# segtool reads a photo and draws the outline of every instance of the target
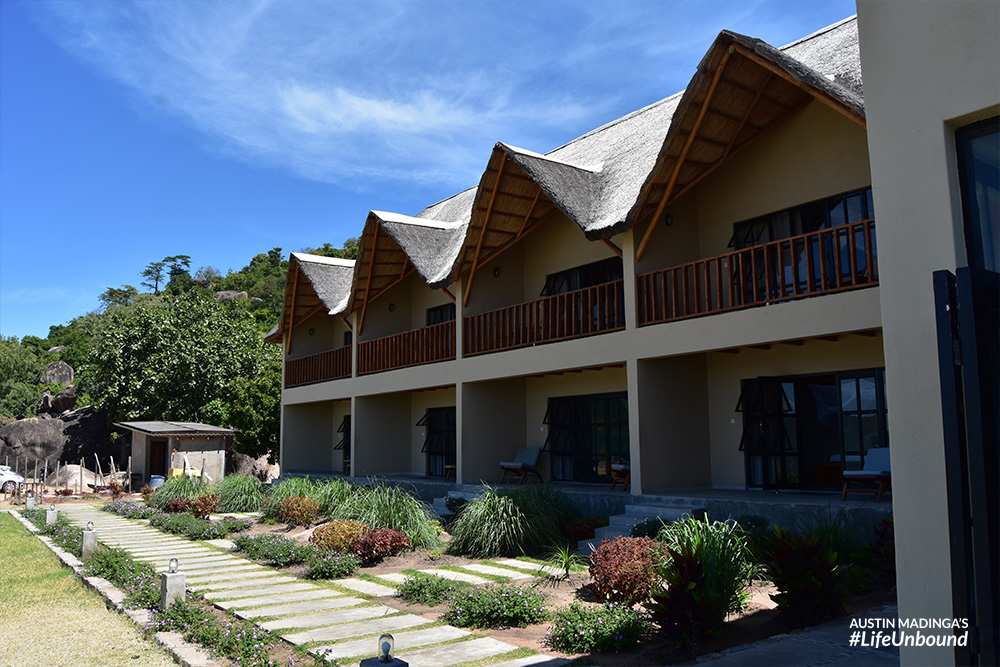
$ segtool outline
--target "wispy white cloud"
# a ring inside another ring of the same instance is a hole
[[[703,3],[630,2],[601,0],[509,3],[381,0],[322,2],[243,1],[239,2],[85,2],[56,0],[31,6],[56,43],[132,91],[142,108],[160,111],[197,129],[210,149],[246,161],[287,170],[302,177],[364,189],[370,180],[405,182],[436,181],[462,187],[477,181],[493,143],[502,140],[544,151],[637,106],[676,92],[693,71],[668,76],[670,55],[688,50],[695,41],[702,53],[727,16],[745,17],[738,3],[711,3],[721,9],[706,17]]]

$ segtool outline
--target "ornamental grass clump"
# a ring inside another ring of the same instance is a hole
[[[191,500],[208,492],[208,487],[199,480],[185,475],[179,475],[168,479],[146,501],[149,505],[162,511],[168,511],[168,505],[173,499]]]
[[[546,485],[494,489],[485,485],[476,498],[465,506],[452,525],[452,540],[449,546],[449,552],[479,558],[520,555],[540,551],[565,540],[561,527],[578,518],[579,514],[569,497],[563,492]]]
[[[672,637],[680,648],[689,649],[693,653],[698,645],[721,634],[727,613],[743,610],[749,597],[749,586],[760,570],[753,562],[742,531],[736,523],[712,521],[707,518],[703,520],[690,518],[672,523],[661,533],[661,545],[656,551],[655,573],[659,584],[648,607],[654,620],[666,634]]]
[[[644,613],[627,605],[616,603],[607,603],[602,606],[589,608],[575,602],[568,607],[557,612],[546,641],[547,645],[556,650],[570,654],[618,651],[631,649],[652,634],[652,624]]]
[[[593,580],[590,590],[601,600],[624,603],[629,605],[645,601],[649,597],[653,580],[653,550],[655,541],[647,537],[636,538],[628,537],[619,537],[610,541],[605,539],[591,555],[589,571]]]
[[[239,475],[234,474],[225,476],[211,487],[211,491],[219,496],[218,511],[222,513],[239,513],[260,511],[265,494],[265,489],[260,480],[253,476]]]
[[[449,609],[442,617],[447,622],[460,627],[485,628],[524,627],[531,624],[545,622],[549,618],[544,595],[530,587],[505,584],[479,586],[467,592],[457,594],[451,599]]]
[[[798,626],[813,624],[836,617],[843,613],[847,592],[847,574],[839,564],[839,554],[831,549],[815,534],[803,535],[791,532],[775,526],[767,553],[767,569],[771,580],[779,593],[770,595],[782,611],[783,619],[791,625]]]
[[[372,482],[356,487],[335,512],[334,518],[355,520],[366,524],[373,530],[385,528],[403,532],[408,538],[413,549],[432,549],[440,547],[441,543],[435,523],[427,505],[406,489],[383,482]]]
[[[318,484],[307,477],[302,478],[289,478],[272,487],[270,491],[263,500],[261,510],[263,516],[267,519],[276,521],[281,520],[280,509],[282,501],[288,498],[299,497],[307,497],[315,499],[318,492]]]
[[[318,485],[316,491],[315,498],[319,504],[319,512],[321,516],[331,519],[341,517],[340,508],[345,505],[350,497],[355,491],[357,487],[352,486],[350,482],[339,479],[334,479]]]
[[[315,546],[299,543],[294,540],[281,536],[272,534],[259,534],[257,535],[240,535],[234,541],[234,550],[244,552],[247,557],[256,560],[269,562],[280,568],[298,564],[306,562],[319,553]]]

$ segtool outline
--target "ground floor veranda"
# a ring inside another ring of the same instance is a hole
[[[286,474],[345,474],[361,479],[372,476],[397,477],[462,488],[497,482],[501,476],[500,462],[512,460],[520,447],[540,448],[537,472],[544,481],[609,491],[613,465],[630,467],[632,495],[659,495],[698,488],[717,493],[744,491],[759,495],[764,491],[801,492],[839,500],[841,470],[861,467],[867,449],[888,446],[888,413],[884,398],[882,340],[878,330],[688,355],[624,361],[543,373],[283,405],[281,461]]]

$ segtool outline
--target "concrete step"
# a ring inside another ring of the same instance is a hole
[[[613,539],[620,536],[628,536],[634,527],[647,521],[660,521],[666,523],[690,516],[698,518],[703,517],[706,511],[706,507],[689,504],[656,504],[645,503],[626,505],[624,513],[610,516],[608,526],[596,529],[594,538],[578,542],[578,553],[588,555],[599,546],[603,539]]]

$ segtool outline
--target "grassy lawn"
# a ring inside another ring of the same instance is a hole
[[[52,552],[5,511],[0,516],[0,624],[3,636],[0,646],[0,665],[45,665],[53,667],[171,666],[175,664],[169,654],[154,643],[145,639],[129,619],[107,608],[103,598],[83,585],[58,559]]]

